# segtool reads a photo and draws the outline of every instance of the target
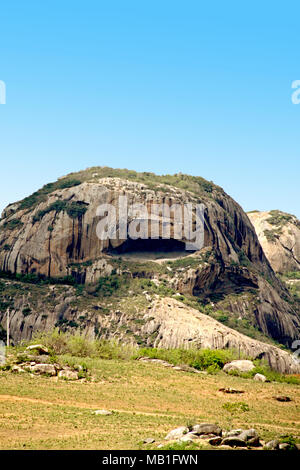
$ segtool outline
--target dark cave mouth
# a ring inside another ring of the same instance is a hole
[[[185,243],[179,240],[169,238],[171,239],[133,239],[129,238],[117,247],[108,247],[107,254],[143,257],[147,258],[151,257],[162,258],[173,258],[187,256],[193,252],[187,251]]]

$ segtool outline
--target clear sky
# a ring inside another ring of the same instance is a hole
[[[0,146],[1,168],[0,208],[33,192],[44,184],[70,172],[97,165],[163,173],[183,172],[202,176],[220,185],[247,210],[280,209],[300,216],[299,202],[300,144],[300,105],[291,104],[292,82],[300,78],[300,2],[252,1],[219,1],[135,0],[86,1],[69,0],[19,1],[11,0],[0,4],[0,79],[6,83],[7,90],[6,105],[0,105]]]

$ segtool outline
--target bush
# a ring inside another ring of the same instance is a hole
[[[74,334],[67,332],[62,332],[57,328],[48,332],[36,333],[29,343],[24,342],[24,345],[40,343],[47,347],[52,355],[69,355],[77,357],[87,357],[107,359],[116,359],[129,360],[136,351],[136,347],[130,345],[118,343],[117,341],[101,340],[92,340],[78,333]]]
[[[19,219],[15,218],[16,219],[11,219],[11,220],[4,223],[2,227],[3,230],[13,230],[19,228],[20,228],[23,226],[23,222]]]
[[[44,209],[37,212],[37,214],[33,216],[32,221],[34,223],[40,220],[48,213],[53,211],[58,212],[56,213],[66,211],[69,216],[74,219],[82,217],[87,210],[88,204],[83,202],[77,201],[70,202],[66,200],[57,200]]]
[[[237,402],[233,403],[229,402],[225,402],[222,407],[227,411],[231,412],[229,413],[234,413],[245,412],[249,411],[249,406],[244,402]]]
[[[210,372],[214,373],[222,368],[227,363],[238,357],[236,352],[232,350],[213,350],[205,349],[201,350],[189,349],[169,349],[147,348],[142,348],[138,350],[137,357],[147,357],[164,360],[173,364],[174,365],[182,365],[184,364],[199,370],[204,370],[210,368]]]
[[[98,286],[97,286],[96,290],[101,296],[105,297],[113,295],[120,287],[121,286],[121,282],[119,276],[118,276],[114,274],[105,277],[101,277],[98,282]]]

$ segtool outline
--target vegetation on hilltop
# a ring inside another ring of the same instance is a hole
[[[167,189],[168,185],[178,188],[189,191],[197,195],[205,195],[209,196],[214,191],[222,191],[222,188],[209,181],[199,176],[193,176],[180,173],[172,175],[158,175],[148,172],[138,172],[126,169],[115,169],[107,167],[93,167],[85,170],[67,175],[54,182],[46,184],[40,189],[19,202],[18,210],[26,209],[31,210],[39,204],[46,200],[47,196],[57,190],[73,187],[79,185],[84,182],[96,182],[101,178],[119,178],[146,184],[150,189],[159,190]],[[156,185],[162,185],[160,188]]]

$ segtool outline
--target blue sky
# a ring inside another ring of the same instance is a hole
[[[0,146],[1,168],[0,208],[33,192],[44,184],[70,172],[97,165],[165,173],[183,172],[202,176],[220,185],[247,210],[280,209],[300,216],[299,204],[300,136],[300,105],[291,104],[292,82],[300,78],[300,4],[295,2],[253,1],[249,2],[217,1],[213,2],[164,0],[138,1],[79,1],[73,0],[17,1],[1,3],[0,48],[0,80],[5,81],[7,89],[6,105],[0,105]]]

